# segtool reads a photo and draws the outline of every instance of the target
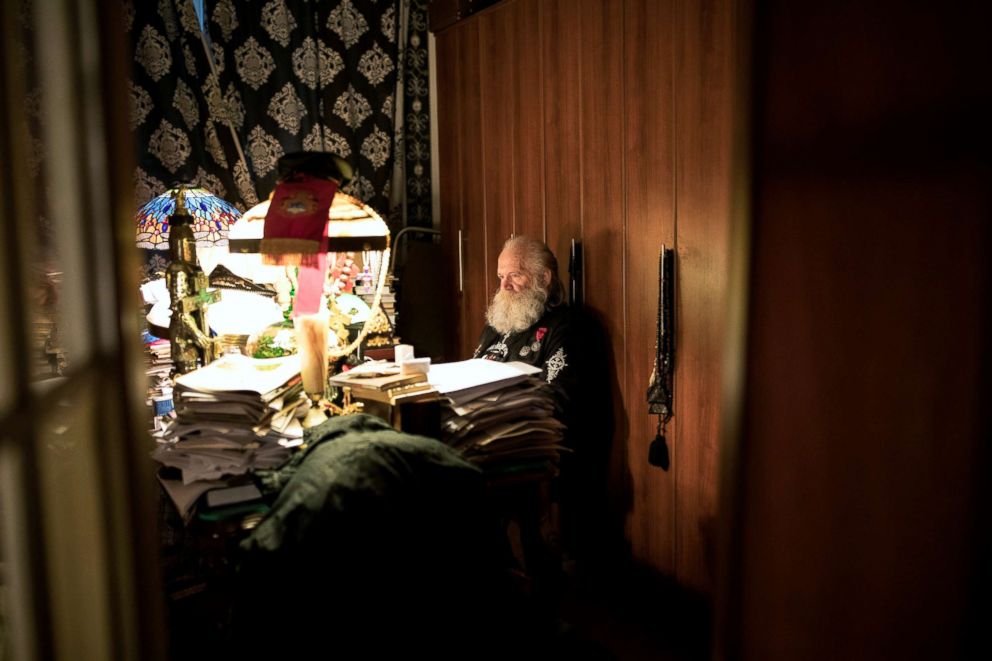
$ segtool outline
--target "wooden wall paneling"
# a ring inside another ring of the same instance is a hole
[[[937,177],[861,173],[853,179],[845,164],[832,183],[827,176],[798,175],[766,167],[767,180],[759,190],[763,212],[755,246],[747,427],[741,597],[742,658],[865,659],[972,658],[952,645],[962,637],[975,563],[987,563],[987,554],[973,547],[970,527],[985,474],[974,470],[988,443],[980,388],[989,335],[977,320],[989,318],[989,281],[979,272],[988,257],[990,200],[987,184],[958,171]],[[956,218],[940,228],[947,248],[934,248],[932,218]]]
[[[611,446],[613,465],[625,456],[627,432],[624,404],[627,398],[621,387],[625,380],[624,289],[624,245],[623,108],[623,4],[607,0],[583,0],[578,3],[580,40],[579,45],[580,74],[578,106],[580,110],[581,141],[580,148],[581,173],[569,178],[577,183],[573,193],[581,197],[582,231],[584,254],[586,304],[602,326],[609,341],[615,373],[609,377],[619,386],[612,394],[615,428]],[[632,517],[640,517],[643,509],[635,502]],[[625,489],[620,476],[616,476],[618,488]]]
[[[989,184],[989,116],[992,111],[987,6],[847,2],[824,7],[791,3],[763,3],[756,14],[756,37],[763,47],[756,68],[755,202],[744,446],[742,528],[735,633],[736,659],[877,659],[985,658],[990,656],[987,615],[989,538],[988,413],[990,363],[992,202]]]
[[[517,87],[513,94],[513,114],[515,121],[513,134],[508,136],[514,155],[514,234],[526,234],[543,240],[545,236],[544,203],[544,164],[542,64],[542,37],[540,3],[532,0],[511,3],[507,8],[515,40],[515,48],[507,54],[510,59],[509,65],[515,70]]]
[[[624,11],[624,97],[626,102],[624,155],[626,179],[625,311],[626,323],[626,408],[629,419],[628,458],[637,513],[629,528],[630,542],[634,556],[669,575],[675,575],[675,475],[647,463],[649,442],[655,437],[657,417],[649,415],[645,394],[652,372],[656,342],[658,287],[658,256],[662,244],[675,247],[673,72],[673,0],[626,0]],[[681,420],[676,416],[668,423],[666,435],[673,447]]]
[[[564,282],[568,282],[568,260],[571,239],[582,240],[582,198],[578,182],[582,179],[583,166],[582,155],[581,114],[579,105],[581,73],[580,54],[583,48],[580,30],[581,7],[573,0],[546,0],[540,4],[543,31],[541,64],[543,72],[544,155],[546,242],[558,257],[560,276]]]
[[[705,8],[686,0],[676,0],[675,24],[676,30],[676,176],[678,272],[678,318],[675,416],[680,422],[673,452],[673,466],[677,495],[675,554],[678,580],[705,593],[711,593],[715,581],[718,447],[721,394],[722,347],[725,335],[726,301],[730,227],[731,100],[733,68],[731,57],[735,35],[733,16],[735,0],[720,0]]]
[[[452,303],[443,307],[444,315],[443,326],[445,330],[444,349],[446,359],[453,360],[462,355],[462,327],[464,299],[458,289],[458,231],[461,227],[462,188],[460,146],[462,116],[460,94],[463,88],[459,76],[460,45],[463,40],[461,30],[449,30],[436,36],[437,67],[436,74],[439,102],[437,106],[439,133],[439,158],[440,223],[444,273],[445,299]]]
[[[488,259],[485,229],[487,221],[486,192],[493,183],[477,174],[483,172],[487,156],[486,131],[484,127],[482,58],[479,47],[480,31],[478,22],[464,26],[460,54],[462,107],[460,111],[465,119],[462,126],[462,139],[461,167],[463,181],[462,194],[462,208],[464,251],[464,315],[461,359],[469,358],[475,349],[484,324],[484,314],[491,289],[489,278],[495,267]]]
[[[466,291],[462,297],[462,357],[472,350],[483,323],[482,313],[495,286],[495,259],[510,231],[542,235],[559,257],[562,278],[566,280],[570,239],[584,242],[586,305],[608,338],[607,355],[615,428],[608,465],[626,517],[627,534],[636,560],[708,593],[711,587],[716,498],[716,443],[727,260],[730,117],[728,49],[730,0],[707,10],[645,0],[509,0],[449,29],[460,33],[458,49],[447,48],[457,60],[458,125],[441,129],[458,132],[458,210],[466,240]],[[654,434],[654,422],[646,413],[644,394],[653,359],[658,251],[662,242],[676,244],[680,260],[678,361],[676,377],[676,415],[669,432],[674,467],[668,474],[647,466],[647,447]],[[680,128],[676,116],[689,118]]]
[[[482,105],[482,125],[484,129],[485,157],[483,168],[485,180],[485,213],[486,253],[489,260],[489,270],[486,275],[488,292],[496,291],[496,259],[503,243],[513,232],[519,156],[514,150],[518,121],[516,114],[516,98],[520,93],[518,82],[520,76],[514,53],[524,45],[520,35],[516,34],[514,17],[521,3],[514,1],[497,7],[480,16]]]
[[[575,191],[582,199],[582,225],[585,255],[586,302],[604,317],[614,342],[615,356],[623,356],[624,327],[623,322],[623,237],[624,187],[622,154],[623,136],[623,4],[604,0],[580,0],[579,4],[581,41],[579,54],[581,71],[579,104],[582,133],[580,156],[583,166]]]
[[[484,191],[486,183],[481,176],[484,153],[481,107],[480,64],[478,23],[474,21],[438,34],[438,79],[442,168],[442,214],[446,208],[452,216],[450,225],[442,215],[442,237],[446,245],[447,263],[451,272],[451,291],[458,293],[458,236],[461,229],[462,245],[463,289],[458,299],[457,331],[448,360],[457,360],[469,357],[474,350],[483,325],[483,317],[488,295],[485,279],[487,269],[485,243]],[[445,172],[445,163],[449,163],[453,172]],[[450,194],[443,192],[450,181]],[[442,62],[442,56],[451,60]]]

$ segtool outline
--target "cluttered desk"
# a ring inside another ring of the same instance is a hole
[[[526,519],[541,528],[548,519],[548,483],[558,470],[564,431],[547,385],[533,366],[476,359],[436,365],[397,338],[389,284],[389,232],[381,218],[369,206],[334,191],[344,172],[330,155],[310,154],[286,159],[274,196],[230,223],[227,249],[197,252],[196,213],[210,208],[199,192],[179,187],[154,204],[161,230],[169,231],[170,260],[162,280],[148,282],[141,288],[148,306],[146,340],[154,458],[162,490],[167,592],[178,602],[220,584],[240,591],[260,576],[281,576],[304,558],[337,556],[378,576],[384,569],[366,563],[395,543],[427,545],[448,562],[434,570],[437,580],[454,590],[459,581],[441,581],[453,566],[474,573],[450,557],[450,549],[466,545],[466,558],[498,557],[503,546],[524,566],[520,539],[494,541],[482,521],[516,516],[519,502],[505,508],[490,497],[521,481],[539,484]],[[412,553],[421,566],[403,565],[411,576],[438,562],[433,554]],[[388,571],[394,584],[408,586],[411,577]],[[353,600],[363,599],[356,584]]]
[[[262,360],[229,353],[206,366],[175,378],[172,394],[174,408],[156,418],[154,459],[162,465],[159,478],[180,514],[186,519],[204,494],[209,497],[207,504],[237,504],[253,493],[241,487],[242,477],[276,468],[307,448],[305,430],[324,424],[332,407],[339,415],[374,414],[400,431],[436,438],[491,476],[533,471],[554,473],[560,456],[563,425],[556,419],[547,387],[534,377],[538,369],[521,363],[499,363],[478,359],[436,365],[426,371],[402,372],[404,365],[389,361],[371,361],[327,379],[333,393],[327,404],[311,401],[303,389],[297,355]]]
[[[458,595],[433,606],[440,613],[489,593],[506,594],[492,568],[501,566],[525,579],[533,594],[543,590],[542,578],[555,570],[549,486],[560,451],[560,424],[550,417],[550,399],[530,367],[475,359],[435,366],[426,373],[402,374],[392,361],[371,362],[329,379],[349,406],[380,405],[379,415],[358,412],[329,416],[313,426],[303,426],[311,402],[302,389],[295,356],[263,360],[230,354],[176,379],[173,395],[176,406],[156,440],[170,538],[165,550],[168,591],[179,641],[213,639],[220,654],[250,615],[245,604],[306,602],[299,591],[316,578],[297,575],[296,568],[327,561],[347,574],[320,574],[326,593],[342,597],[333,610],[334,620],[354,615],[336,610],[344,602],[381,610],[383,603],[368,603],[370,589],[396,608],[412,595]],[[432,436],[405,431],[413,420],[422,425],[432,418],[440,432]],[[474,577],[467,585],[492,585],[466,597],[456,577]],[[403,621],[416,604],[408,603],[392,616]],[[361,631],[365,620],[349,624],[349,631]],[[223,623],[204,632],[205,622]]]

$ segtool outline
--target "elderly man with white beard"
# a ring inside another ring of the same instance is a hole
[[[579,374],[588,367],[580,362],[582,342],[578,335],[581,323],[573,321],[573,313],[565,303],[556,257],[544,243],[526,236],[514,236],[504,244],[497,263],[499,286],[486,313],[487,323],[473,357],[505,362],[514,361],[525,362],[541,369],[541,377],[549,384],[556,403],[556,417],[566,425],[564,444],[572,451],[562,454],[560,468],[548,493],[552,502],[548,506],[560,513],[561,530],[548,537],[543,524],[537,523],[540,531],[528,533],[520,539],[526,558],[524,562],[535,581],[530,589],[538,602],[550,607],[552,613],[563,583],[563,552],[572,553],[581,528],[575,524],[588,509],[576,508],[577,495],[585,484],[580,473],[586,452],[580,450],[589,427],[583,409],[595,410],[586,400],[587,383],[581,391],[576,386],[585,380]],[[524,530],[530,530],[536,521],[531,513],[523,515]],[[557,521],[560,515],[538,514],[537,521]]]
[[[505,362],[518,361],[541,367],[541,377],[551,385],[559,398],[566,424],[576,371],[573,361],[577,359],[571,352],[574,339],[569,335],[570,317],[558,271],[557,259],[544,243],[521,235],[510,238],[504,245],[498,259],[497,274],[500,283],[486,314],[487,323],[473,357]]]
[[[543,242],[524,236],[515,236],[506,242],[498,259],[497,272],[500,285],[486,313],[487,323],[474,356],[503,362],[522,361],[541,368],[559,403],[559,418],[566,426],[565,444],[571,451],[561,456],[561,470],[552,485],[551,496],[559,508],[561,550],[591,572],[615,565],[628,554],[623,517],[616,515],[627,494],[610,490],[609,474],[615,421],[613,404],[616,379],[609,338],[602,320],[588,310],[566,306],[556,258]],[[558,562],[549,568],[554,576],[563,568]]]

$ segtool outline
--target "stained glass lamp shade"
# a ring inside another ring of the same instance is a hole
[[[136,214],[136,243],[138,248],[157,250],[169,250],[169,218],[176,209],[176,196],[182,194],[186,209],[193,218],[192,229],[198,247],[226,246],[228,242],[228,228],[243,216],[237,208],[202,188],[180,186],[169,190],[151,200],[141,207]]]

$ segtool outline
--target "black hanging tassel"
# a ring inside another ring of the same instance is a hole
[[[664,433],[664,427],[661,416],[658,417],[658,427],[656,436],[649,446],[649,464],[661,468],[665,471],[668,471],[670,466],[670,453]]]

